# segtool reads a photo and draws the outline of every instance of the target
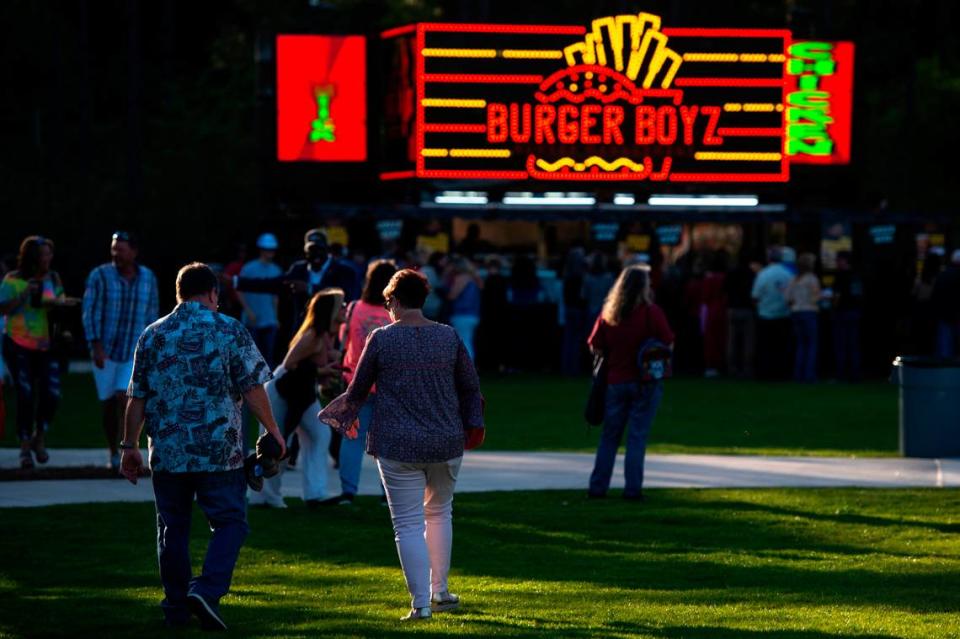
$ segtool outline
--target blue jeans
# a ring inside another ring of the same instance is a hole
[[[365,452],[366,435],[373,416],[376,398],[376,394],[371,394],[360,409],[358,417],[359,423],[358,436],[354,439],[343,438],[340,449],[339,460],[339,475],[341,483],[341,493],[356,495],[358,491],[363,459]]]
[[[561,370],[564,375],[574,376],[581,373],[584,347],[592,325],[588,324],[588,315],[585,309],[567,307],[563,335],[561,365]]]
[[[276,363],[274,359],[275,347],[278,331],[278,326],[266,326],[264,327],[250,328],[250,332],[257,347],[271,369],[275,367]]]
[[[471,359],[475,361],[474,335],[479,322],[479,316],[467,315],[454,315],[450,317],[450,324],[455,330],[462,340]]]
[[[175,622],[189,619],[189,613],[186,606],[188,593],[196,593],[215,604],[228,592],[236,560],[248,532],[245,501],[246,483],[244,471],[240,469],[226,472],[212,472],[178,473],[154,472],[153,479],[157,517],[157,546],[161,581],[164,589],[165,599],[160,603],[166,618]],[[212,533],[201,574],[192,577],[189,549],[189,534],[194,495],[199,506],[206,516]]]
[[[639,384],[634,382],[607,385],[605,418],[596,455],[594,468],[590,478],[589,493],[593,495],[605,495],[609,487],[617,453],[625,428],[627,430],[624,497],[638,496],[642,489],[646,444],[651,425],[662,397],[663,390],[662,383]]]
[[[814,311],[800,311],[792,314],[796,346],[794,372],[794,380],[802,382],[816,382],[816,368],[818,344],[818,313]]]

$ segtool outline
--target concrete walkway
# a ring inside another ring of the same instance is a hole
[[[645,486],[649,488],[720,488],[797,487],[960,488],[960,459],[780,457],[708,455],[649,455],[646,462]],[[458,492],[565,489],[585,490],[593,461],[592,453],[545,453],[474,451],[466,454],[457,487]],[[0,507],[31,507],[73,503],[151,501],[153,497],[150,479],[140,481],[136,486],[119,479],[0,482]],[[105,451],[84,449],[50,450],[52,464],[59,466],[85,466],[106,464]],[[365,458],[359,493],[365,495],[379,494],[379,482],[372,459]],[[302,496],[299,470],[285,473],[283,491],[286,497]],[[16,467],[18,453],[16,449],[0,449],[0,467]],[[623,487],[623,456],[619,456],[613,477],[612,488]],[[330,467],[328,474],[329,493],[340,493],[337,472]]]

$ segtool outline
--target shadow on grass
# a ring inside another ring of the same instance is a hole
[[[536,492],[459,495],[455,510],[454,587],[458,580],[479,579],[496,585],[460,615],[445,616],[425,626],[401,626],[390,618],[401,613],[406,599],[388,515],[375,498],[360,498],[355,507],[310,511],[297,501],[287,511],[250,511],[252,532],[241,556],[234,594],[224,605],[228,620],[243,636],[326,635],[399,637],[424,632],[440,636],[472,635],[585,637],[633,634],[652,637],[714,639],[753,637],[816,639],[834,635],[808,630],[745,630],[721,627],[635,625],[594,612],[586,593],[599,591],[596,605],[607,611],[639,601],[669,610],[670,606],[744,606],[763,614],[762,602],[815,607],[836,606],[862,610],[866,624],[874,616],[956,611],[960,606],[954,587],[960,577],[960,548],[943,544],[954,524],[934,520],[956,497],[942,491],[663,491],[652,491],[647,504],[628,504],[616,499],[590,502],[574,492]],[[162,634],[155,605],[161,596],[156,568],[153,509],[148,503],[4,510],[1,515],[9,534],[0,538],[0,618],[13,636],[112,634],[121,623],[125,633],[148,637]],[[194,518],[192,550],[196,566],[209,536],[200,513]],[[493,602],[506,600],[515,607],[503,614]],[[939,555],[929,555],[923,547],[937,540]],[[864,639],[885,637],[879,634],[847,635]],[[928,561],[916,565],[906,556]]]

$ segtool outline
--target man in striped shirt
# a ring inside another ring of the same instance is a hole
[[[112,235],[111,249],[112,261],[95,268],[88,277],[83,298],[83,322],[94,365],[93,372],[98,395],[103,411],[103,426],[110,453],[110,467],[118,469],[120,462],[118,444],[123,425],[123,413],[126,390],[131,378],[134,352],[139,337],[143,330],[159,317],[159,303],[156,277],[151,270],[137,263],[138,247],[136,240],[130,233],[119,231]]]

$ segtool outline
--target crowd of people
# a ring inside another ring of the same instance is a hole
[[[379,296],[390,269],[412,268],[425,276],[431,288],[422,310],[426,318],[452,325],[479,368],[504,372],[526,368],[582,375],[590,369],[586,339],[623,264],[613,255],[573,245],[560,260],[544,261],[527,254],[502,255],[473,232],[448,253],[421,248],[404,252],[395,249],[368,261],[365,254],[329,242],[323,229],[311,229],[304,234],[301,258],[284,267],[278,263],[279,240],[272,232],[255,238],[256,256],[247,256],[246,244],[238,244],[234,258],[217,270],[223,293],[219,309],[244,324],[270,367],[283,379],[297,361],[290,362],[294,335],[302,339],[309,301],[321,290],[339,288],[349,311],[323,328],[332,352],[346,356],[343,371],[321,366],[328,390],[349,383],[363,342],[372,329],[389,322]],[[659,264],[651,273],[651,291],[678,336],[675,367],[684,374],[813,382],[822,377],[854,382],[862,379],[861,334],[864,311],[864,281],[847,252],[840,252],[827,273],[814,254],[773,246],[762,261],[743,254],[735,260],[723,251],[692,251],[676,262]],[[60,378],[71,352],[71,306],[81,306],[82,328],[92,363],[110,466],[117,468],[124,396],[131,372],[135,341],[144,328],[161,315],[156,275],[138,260],[139,248],[135,235],[120,230],[109,239],[110,261],[90,271],[81,298],[69,298],[53,265],[53,240],[35,235],[23,240],[17,259],[0,286],[0,314],[4,314],[3,375],[16,389],[16,424],[24,469],[48,460],[45,438],[60,401]],[[960,339],[960,249],[944,264],[943,253],[931,252],[926,257],[913,289],[914,309],[910,319],[921,350],[944,357],[956,356]],[[342,502],[357,492],[352,475],[358,453],[350,447],[341,455],[342,438],[334,432],[327,449],[343,467]],[[279,398],[296,392],[293,375],[272,391]],[[292,439],[293,461],[299,460],[299,434]],[[288,420],[305,413],[296,400]],[[374,287],[370,285],[373,266],[379,267]]]
[[[564,374],[581,374],[587,354],[597,357],[594,385],[603,389],[602,428],[586,495],[594,500],[607,497],[617,449],[626,436],[624,500],[642,501],[645,445],[677,353],[696,354],[704,374],[816,381],[821,313],[831,311],[837,378],[859,379],[863,286],[847,253],[839,253],[829,287],[823,285],[815,255],[774,246],[765,264],[743,260],[731,269],[724,252],[696,256],[691,277],[680,278],[672,265],[659,274],[640,259],[623,264],[609,256],[575,247],[567,253],[558,276],[522,254],[510,260],[487,253],[478,268],[472,254],[414,253],[363,260],[346,259],[319,228],[305,234],[302,258],[285,270],[275,263],[279,240],[268,232],[257,237],[257,259],[229,263],[218,273],[202,262],[189,264],[177,273],[175,309],[161,318],[157,277],[138,261],[139,245],[132,233],[116,232],[110,239],[111,260],[89,272],[82,298],[68,297],[53,265],[54,243],[36,235],[22,241],[16,267],[0,282],[0,312],[5,316],[3,350],[16,390],[21,467],[49,461],[44,438],[57,410],[67,334],[61,315],[80,305],[111,465],[135,484],[145,463],[138,449],[141,429],[149,433],[164,614],[169,626],[184,625],[193,613],[206,629],[226,629],[219,607],[247,533],[246,505],[286,508],[282,493],[283,469],[300,461],[303,500],[308,507],[350,505],[358,491],[364,452],[375,458],[412,604],[404,620],[418,620],[459,606],[459,596],[449,591],[453,494],[464,451],[484,441],[483,404],[476,364],[483,344],[487,364],[501,370],[535,355],[529,344],[547,320],[563,328],[556,360]],[[945,269],[928,257],[914,294],[934,313],[937,354],[952,358],[960,342],[960,249]],[[191,577],[189,554],[190,511],[195,498],[213,531],[202,573]],[[272,478],[250,478],[263,438],[275,441],[276,459],[286,459]],[[246,410],[261,424],[257,454],[247,458]],[[331,455],[339,466],[340,487],[334,490],[326,484]]]

